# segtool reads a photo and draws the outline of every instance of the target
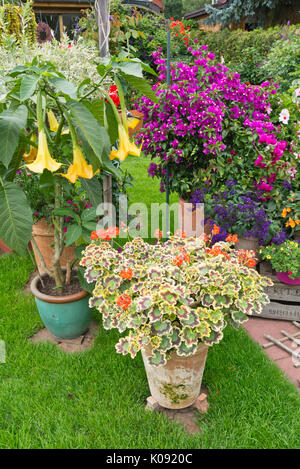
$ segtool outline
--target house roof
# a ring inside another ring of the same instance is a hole
[[[184,15],[184,19],[192,19],[204,16],[208,15],[207,14],[205,7],[200,9],[194,10]],[[214,5],[213,6],[218,9],[222,9],[227,7],[227,0],[219,0],[219,3]]]

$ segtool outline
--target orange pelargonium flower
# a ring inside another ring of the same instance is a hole
[[[220,230],[220,228],[218,226],[214,224],[213,227],[212,232],[214,235],[219,234]]]
[[[225,241],[230,242],[234,244],[239,242],[239,240],[237,236],[238,235],[235,235],[229,234],[225,240]]]
[[[121,270],[120,275],[123,279],[126,279],[131,280],[132,278],[132,269],[130,268],[125,269],[127,270]]]
[[[247,264],[245,264],[249,267],[255,267],[256,263],[255,259],[251,258],[247,261]]]
[[[126,294],[122,294],[124,295],[119,296],[116,301],[117,305],[121,307],[123,310],[128,309],[131,304],[132,301],[130,296]]]
[[[90,234],[91,240],[95,240],[98,239],[98,235],[96,231],[92,231],[91,236]]]

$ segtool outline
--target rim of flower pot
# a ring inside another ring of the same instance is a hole
[[[64,296],[53,296],[45,294],[39,291],[37,285],[40,280],[40,277],[44,278],[48,274],[44,274],[40,276],[38,275],[34,277],[30,285],[31,291],[36,298],[45,302],[50,303],[58,304],[69,303],[80,300],[81,299],[85,297],[89,294],[87,291],[83,290],[79,291],[79,292]]]

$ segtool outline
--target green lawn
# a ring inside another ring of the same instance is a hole
[[[227,329],[224,340],[209,351],[203,382],[209,391],[210,412],[198,418],[202,433],[193,436],[187,435],[180,425],[169,421],[165,416],[145,411],[145,401],[149,391],[141,356],[134,360],[116,354],[114,347],[119,334],[115,331],[105,331],[100,325],[100,331],[92,350],[78,354],[66,354],[51,344],[32,345],[28,338],[42,327],[32,295],[24,296],[22,291],[33,268],[29,258],[20,259],[12,255],[0,257],[1,306],[0,311],[0,338],[6,342],[7,362],[0,365],[0,448],[108,448],[112,449],[131,448],[183,449],[212,448],[300,448],[300,396],[296,388],[286,380],[281,372],[252,341],[243,330]],[[142,196],[146,202],[164,201],[164,196],[159,194],[157,185],[146,176],[146,159],[132,159],[125,162],[137,181],[131,192],[131,200],[138,201]],[[94,318],[101,323],[100,316],[96,313]]]

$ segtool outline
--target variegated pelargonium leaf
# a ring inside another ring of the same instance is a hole
[[[147,277],[152,280],[156,280],[161,279],[162,271],[154,267],[152,267],[148,269],[147,273]]]
[[[103,324],[103,328],[107,330],[111,329],[115,326],[112,325],[112,317],[108,315],[105,317],[103,317],[102,324]]]
[[[162,336],[161,337],[161,342],[159,346],[159,351],[165,352],[172,348],[172,344],[170,336],[164,335]]]
[[[220,342],[223,337],[223,333],[220,331],[215,331],[211,330],[209,337],[206,337],[203,339],[204,343],[205,343],[210,346],[210,345],[217,344]]]
[[[213,305],[215,308],[222,307],[229,307],[229,305],[231,305],[233,301],[233,299],[228,296],[220,294],[216,294],[214,297],[214,300]]]
[[[123,355],[127,355],[129,352],[130,343],[130,339],[127,337],[123,338],[121,338],[117,344],[115,346],[116,352]]]
[[[200,339],[204,338],[205,337],[209,337],[211,330],[209,323],[205,321],[201,321],[200,325],[199,326],[198,325],[196,329],[199,335]]]
[[[193,344],[197,344],[198,342],[199,334],[196,329],[195,329],[188,327],[184,327],[181,332],[180,336],[181,336],[182,341],[184,341],[187,346],[191,346]]]
[[[143,314],[138,314],[140,315],[135,314],[133,315],[131,315],[128,319],[127,324],[129,328],[137,329],[143,324],[147,321],[147,315]]]
[[[195,312],[191,311],[186,319],[181,319],[181,322],[183,326],[195,327],[201,324],[200,323],[198,316]]]
[[[199,344],[193,344],[190,346],[186,345],[186,344],[183,340],[176,350],[177,354],[180,356],[188,356],[192,355],[196,352],[198,345]]]
[[[152,298],[149,296],[142,296],[144,297],[140,297],[135,300],[135,303],[137,307],[137,311],[139,312],[144,311],[150,308],[152,304]]]
[[[138,282],[134,283],[131,287],[131,291],[134,293],[139,292],[142,288],[144,285],[144,283],[142,282]]]
[[[213,281],[216,286],[222,285],[223,283],[223,277],[220,272],[219,272],[215,270],[210,270],[209,273],[209,278]]]
[[[156,321],[161,320],[163,316],[163,314],[159,309],[158,307],[154,307],[148,314],[149,319],[152,323]]]
[[[242,323],[247,321],[248,319],[247,315],[245,314],[241,311],[232,311],[231,314],[232,320],[238,323]]]
[[[216,323],[214,323],[210,324],[210,326],[211,330],[216,331],[220,331],[224,329],[225,325],[225,321],[222,319]]]
[[[212,305],[214,301],[214,297],[211,295],[207,293],[205,293],[202,297],[202,303],[204,307],[208,307]]]
[[[172,333],[170,337],[171,338],[172,346],[177,348],[180,345],[181,341],[180,333],[181,331],[178,327],[174,326],[173,325]]]
[[[91,283],[95,282],[99,275],[101,276],[104,273],[100,270],[95,270],[94,271],[93,266],[86,268],[84,275],[85,280],[86,278],[87,283]]]
[[[152,356],[148,356],[147,358],[148,362],[150,365],[158,367],[159,366],[164,366],[167,362],[165,353],[161,352],[160,352],[157,350],[153,350]]]
[[[89,307],[92,308],[96,307],[97,308],[102,305],[104,301],[105,301],[103,297],[96,297],[94,296],[89,299]]]
[[[120,276],[114,275],[108,275],[103,278],[103,287],[111,294],[113,293],[118,289],[122,282],[122,278]]]
[[[160,293],[161,296],[165,302],[171,305],[176,305],[178,297],[178,294],[176,293],[170,288],[164,286],[164,287],[161,288]]]
[[[246,314],[252,310],[252,302],[246,298],[240,298],[235,301],[235,304],[238,309],[239,310]]]
[[[188,306],[184,305],[183,305],[176,308],[176,312],[177,316],[180,320],[188,319],[189,315],[190,314],[192,310]]]
[[[151,324],[152,328],[152,334],[161,336],[167,334],[171,331],[172,325],[171,327],[171,322],[168,320],[160,320],[156,321]]]

